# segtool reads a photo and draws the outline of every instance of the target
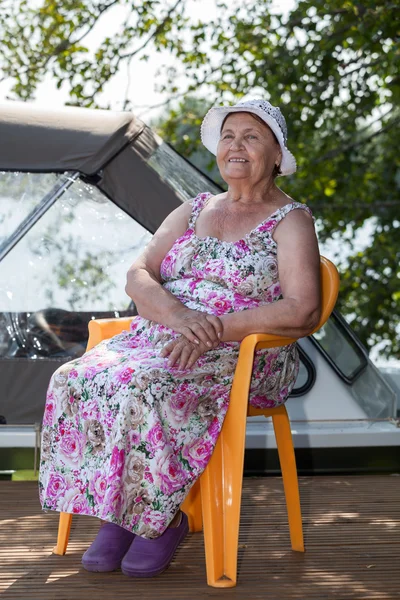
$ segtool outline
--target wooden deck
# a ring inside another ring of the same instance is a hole
[[[58,516],[54,513],[44,514],[39,507],[36,483],[0,481],[0,591],[2,599],[35,600],[71,600],[180,599],[191,600],[196,598],[219,599],[305,600],[346,599],[366,600],[373,599],[395,600],[400,597],[400,476],[357,476],[301,477],[300,481],[306,554],[293,553],[290,549],[282,482],[279,477],[245,478],[240,536],[238,587],[230,589],[216,589],[207,587],[202,534],[191,534],[180,547],[169,569],[159,577],[147,580],[129,579],[120,572],[101,574],[87,573],[80,564],[81,555],[89,545],[97,530],[97,520],[87,517],[74,517],[69,548],[65,557],[53,556],[52,551],[56,538]]]

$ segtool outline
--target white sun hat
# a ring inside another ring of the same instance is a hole
[[[282,160],[280,165],[281,175],[290,175],[296,171],[296,161],[293,155],[286,147],[287,139],[287,128],[285,120],[279,108],[271,105],[268,101],[260,99],[244,101],[231,106],[213,107],[208,111],[203,120],[201,127],[201,140],[205,147],[212,153],[216,155],[222,124],[225,118],[229,113],[240,112],[249,112],[258,116],[268,125],[275,135],[279,143],[282,153]]]

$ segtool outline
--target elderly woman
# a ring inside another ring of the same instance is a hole
[[[169,564],[176,549],[188,532],[187,518],[178,508],[208,463],[224,421],[241,340],[248,334],[262,332],[297,337],[308,335],[318,322],[320,307],[318,247],[311,212],[305,205],[295,202],[276,186],[276,176],[294,173],[296,162],[286,146],[286,123],[279,109],[262,100],[254,100],[210,110],[204,119],[201,132],[204,145],[214,154],[229,191],[213,196],[205,191],[170,214],[128,273],[126,291],[140,314],[134,319],[130,330],[101,343],[83,356],[64,365],[54,373],[49,386],[43,428],[40,498],[44,509],[96,516],[104,522],[96,538],[81,560],[85,568],[92,571],[111,571],[121,567],[126,576],[149,577],[162,572]],[[283,348],[257,351],[249,400],[256,407],[274,407],[286,401],[298,373],[298,357],[295,344]]]

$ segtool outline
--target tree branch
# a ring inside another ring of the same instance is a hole
[[[171,15],[182,1],[183,0],[177,0],[174,6],[170,9],[165,17],[162,22],[158,25],[154,31],[144,43],[136,49],[130,53],[123,55],[121,55],[121,59],[131,58],[137,54],[147,46],[150,42],[152,40],[160,33],[169,19]]]
[[[160,33],[165,26],[168,20],[177,7],[183,0],[177,0],[173,7],[172,6],[163,20],[156,28],[146,41],[138,48],[132,52],[127,54],[122,54],[119,56],[115,66],[115,70],[118,70],[120,63],[128,59],[128,65],[132,59],[135,55],[146,47],[150,42],[155,37]],[[91,95],[84,98],[85,101],[92,101],[97,93],[101,90],[102,86],[108,81],[105,80],[98,83]],[[128,102],[127,95],[129,87],[126,90],[126,96],[125,94],[124,105]]]
[[[363,68],[373,67],[377,65],[382,63],[381,59],[369,63],[365,62],[360,65],[349,71],[345,71],[345,70],[348,66],[357,62],[357,60],[350,61],[345,65],[342,67],[344,70],[343,76],[347,76],[352,74],[362,69]]]
[[[357,130],[357,135],[358,135],[369,129],[372,125],[384,119],[393,112],[394,112],[395,108],[394,106],[390,106],[392,107],[385,113],[380,115],[375,119],[369,122],[366,126],[362,128]]]
[[[149,43],[157,34],[161,32],[171,15],[176,8],[183,0],[177,0],[175,4],[168,12],[166,16],[161,23],[157,26],[155,30],[152,34],[146,41],[143,45],[132,52],[127,54],[123,54],[119,55],[113,70],[117,71],[121,63],[128,59],[128,68],[131,61],[133,57]],[[93,101],[95,96],[100,92],[103,86],[107,83],[108,79],[98,82],[91,95],[81,98],[85,103],[89,101]],[[128,79],[128,83],[126,89],[124,101],[125,107],[128,101],[129,83],[129,76]]]
[[[315,163],[319,163],[336,157],[342,154],[347,151],[352,149],[365,143],[380,135],[389,129],[394,125],[400,122],[400,118],[397,118],[387,125],[379,130],[364,138],[358,141],[348,145],[344,147],[335,149],[325,154],[319,158],[315,160]]]
[[[129,96],[130,87],[131,83],[131,76],[130,67],[132,58],[128,58],[130,59],[127,62],[127,81],[125,91],[123,106],[124,111],[125,110],[129,102],[128,96]]]
[[[75,40],[72,41],[68,39],[61,42],[58,46],[54,48],[51,54],[44,58],[41,63],[31,64],[24,70],[19,71],[22,75],[26,75],[29,73],[35,73],[46,68],[49,63],[53,58],[73,45],[78,43],[89,34],[97,23],[102,14],[114,5],[119,3],[121,0],[112,0],[110,3],[102,7],[90,26],[85,33]],[[0,83],[9,78],[10,77],[7,74],[0,79]],[[89,18],[85,21],[88,22]]]
[[[183,97],[187,95],[192,91],[187,89],[183,91],[168,97],[167,99],[159,103],[152,105],[139,105],[134,108],[139,109],[143,108],[146,109],[137,116],[140,118],[146,113],[156,108],[160,108],[167,105],[172,101]],[[210,72],[206,74],[202,81],[196,82],[199,87],[206,83],[210,75],[215,72],[218,71],[218,67],[214,67]]]
[[[68,45],[73,45],[78,43],[83,39],[90,33],[100,17],[101,17],[104,12],[105,12],[114,5],[119,3],[121,1],[119,0],[113,0],[107,5],[103,5],[98,14],[93,22],[87,30],[83,35],[72,42]],[[85,23],[81,24],[84,25]]]

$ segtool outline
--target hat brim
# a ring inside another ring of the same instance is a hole
[[[276,136],[282,152],[282,159],[280,167],[281,175],[289,175],[295,172],[297,167],[295,158],[285,145],[282,132],[279,126],[275,120],[263,110],[256,107],[245,107],[234,106],[230,107],[213,107],[208,111],[203,120],[201,127],[201,139],[204,146],[212,153],[216,156],[218,143],[220,139],[220,133],[222,124],[226,116],[231,113],[240,112],[247,112],[255,114],[263,120],[270,128]]]

